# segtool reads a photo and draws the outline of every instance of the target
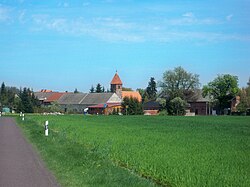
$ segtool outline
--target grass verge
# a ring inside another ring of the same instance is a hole
[[[50,130],[49,138],[44,136],[44,132],[39,123],[26,118],[25,123],[16,117],[16,120],[28,139],[37,149],[41,156],[45,161],[48,167],[54,174],[59,182],[63,186],[106,186],[110,187],[115,186],[134,186],[138,187],[143,186],[157,186],[151,181],[140,177],[132,172],[120,167],[118,167],[109,160],[105,152],[101,152],[97,147],[88,147],[75,141],[66,138],[65,133],[59,133]]]

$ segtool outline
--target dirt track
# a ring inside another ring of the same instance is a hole
[[[3,187],[50,187],[59,186],[56,181],[54,177],[46,168],[44,164],[39,157],[30,144],[26,141],[21,132],[12,118],[0,117],[0,186]]]

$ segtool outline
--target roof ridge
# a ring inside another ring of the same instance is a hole
[[[82,98],[78,104],[82,104],[80,103],[86,98],[89,93],[85,93],[87,94]]]

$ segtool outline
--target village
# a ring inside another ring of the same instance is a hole
[[[123,83],[117,72],[116,72],[113,78],[110,83],[110,88],[111,92],[107,93],[80,93],[58,92],[54,92],[51,90],[43,89],[38,92],[34,92],[35,96],[40,102],[43,107],[48,107],[56,103],[59,107],[61,112],[66,113],[91,114],[100,115],[110,115],[115,113],[122,115],[122,111],[126,111],[126,105],[125,108],[122,105],[124,98],[135,98],[138,102],[142,102],[142,97],[138,91],[123,91]],[[211,99],[202,96],[202,90],[197,89],[196,92],[188,102],[188,104],[185,109],[185,116],[206,115],[217,115],[216,110],[212,108],[211,103]],[[155,100],[149,100],[151,101],[144,102],[142,106],[144,115],[159,115],[161,108],[161,103]],[[225,114],[228,114],[228,111],[236,111],[236,107],[239,103],[240,97],[238,96],[232,99],[230,108],[225,109]]]

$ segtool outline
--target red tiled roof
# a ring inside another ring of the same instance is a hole
[[[62,95],[66,94],[68,93],[61,93],[57,92],[59,93],[54,93],[45,100],[44,102],[53,102],[58,100]]]
[[[122,98],[129,97],[135,98],[138,99],[139,102],[143,101],[142,100],[142,98],[139,92],[133,91],[122,91]]]
[[[118,74],[116,73],[113,78],[111,82],[111,84],[120,84],[121,86],[122,82]]]

